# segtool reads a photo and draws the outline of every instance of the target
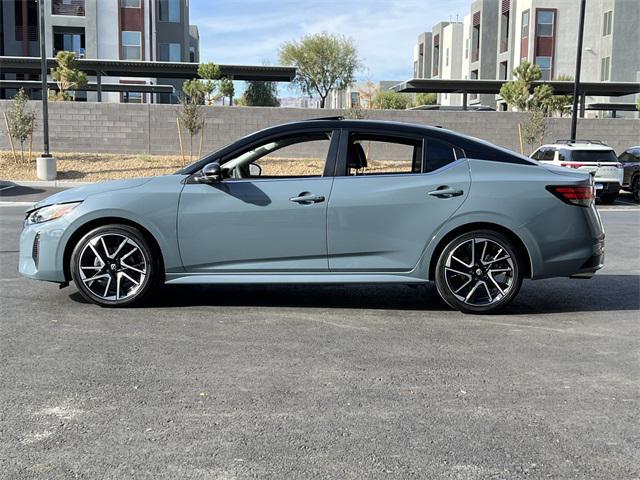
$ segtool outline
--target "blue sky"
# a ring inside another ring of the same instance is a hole
[[[469,12],[470,0],[297,0],[190,0],[190,23],[198,25],[200,35],[201,61],[212,61],[222,64],[277,64],[279,46],[285,41],[300,38],[304,35],[324,31],[344,35],[354,40],[365,68],[358,76],[361,80],[370,79],[374,82],[381,80],[402,80],[412,77],[412,49],[419,33],[430,30],[431,26],[440,21],[456,20]],[[280,88],[281,95],[297,95],[286,88]]]

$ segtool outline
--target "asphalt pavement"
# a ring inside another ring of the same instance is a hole
[[[60,291],[56,285],[22,279],[16,271],[18,239],[25,206],[49,192],[36,189],[0,193],[0,478],[158,478],[231,479],[365,478],[494,479],[640,479],[640,239],[640,209],[631,202],[601,209],[607,235],[605,268],[590,280],[556,279],[526,282],[516,300],[500,315],[474,317],[449,310],[438,298],[434,287],[378,286],[165,287],[150,306],[123,310],[104,309],[85,303],[73,285]]]

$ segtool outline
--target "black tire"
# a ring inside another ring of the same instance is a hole
[[[609,193],[603,194],[599,197],[601,201],[602,204],[608,204],[606,205],[613,204],[618,196],[618,192],[614,192],[616,193]]]
[[[512,301],[520,289],[523,278],[523,263],[526,259],[522,258],[512,241],[502,233],[489,230],[476,230],[458,236],[449,241],[438,258],[435,274],[435,281],[438,293],[447,304],[454,309],[467,313],[483,314],[496,312]],[[473,258],[470,250],[474,249]]]
[[[85,234],[75,246],[71,256],[70,272],[73,280],[82,296],[89,301],[103,307],[125,307],[143,303],[158,285],[162,277],[162,263],[159,255],[137,228],[120,224],[113,224],[98,227]]]
[[[633,197],[633,198],[636,203],[640,203],[640,175],[636,175],[638,176],[635,176],[632,182],[632,186],[631,190]]]

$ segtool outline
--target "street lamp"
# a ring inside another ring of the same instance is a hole
[[[582,52],[584,28],[585,12],[586,0],[581,0],[578,36],[576,67],[574,84],[573,103],[570,138],[573,143],[576,139],[578,108],[579,87],[581,68]]]
[[[45,0],[38,0],[39,6],[40,53],[41,53],[42,110],[43,132],[43,153],[36,160],[36,173],[38,177],[43,180],[52,180],[56,178],[56,159],[50,154],[49,147],[48,112],[48,95],[47,72],[46,42],[45,35],[45,10],[44,6]]]

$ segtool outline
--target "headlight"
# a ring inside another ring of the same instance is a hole
[[[25,225],[29,225],[41,223],[60,218],[68,213],[82,202],[75,202],[73,203],[67,203],[50,205],[28,212],[25,219]]]

